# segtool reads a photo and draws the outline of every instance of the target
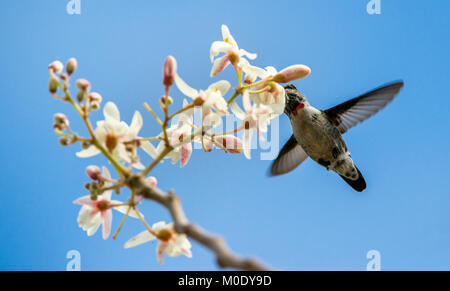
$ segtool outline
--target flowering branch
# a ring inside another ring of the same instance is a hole
[[[215,253],[218,265],[223,268],[232,268],[251,271],[260,270],[267,270],[267,267],[266,267],[257,261],[252,259],[242,259],[234,255],[229,249],[226,243],[221,237],[212,235],[207,233],[194,224],[190,223],[186,217],[180,200],[173,191],[169,191],[168,195],[158,188],[147,185],[141,175],[131,175],[127,180],[127,185],[145,198],[155,201],[159,203],[168,209],[174,222],[174,228],[176,232],[185,234],[189,237],[208,248]]]
[[[60,144],[64,146],[79,143],[83,149],[76,155],[84,159],[101,153],[112,164],[118,175],[119,179],[112,179],[107,167],[88,166],[85,173],[92,180],[84,185],[90,194],[74,200],[74,203],[82,206],[78,216],[78,224],[89,236],[94,235],[101,225],[104,240],[111,234],[112,210],[117,210],[125,215],[113,236],[115,240],[129,217],[137,218],[144,225],[145,230],[126,242],[124,248],[134,247],[151,240],[158,240],[157,257],[161,264],[165,253],[171,257],[182,255],[192,257],[189,237],[215,252],[219,266],[246,270],[266,270],[265,266],[254,260],[239,258],[230,251],[222,238],[208,234],[187,220],[179,198],[171,191],[167,194],[156,187],[157,179],[152,176],[147,176],[164,159],[170,158],[173,164],[180,160],[180,167],[185,166],[191,157],[193,142],[201,143],[204,152],[210,152],[215,147],[229,153],[237,154],[242,152],[250,160],[252,133],[255,129],[261,138],[262,132],[266,132],[271,120],[284,112],[285,96],[284,88],[280,84],[302,78],[310,73],[310,69],[303,65],[295,65],[278,72],[273,67],[259,68],[251,65],[247,59],[254,60],[256,55],[239,48],[227,27],[223,24],[222,29],[223,41],[216,41],[211,45],[210,56],[213,63],[211,77],[218,74],[232,63],[239,81],[232,96],[226,102],[224,97],[231,87],[228,81],[222,80],[212,84],[205,90],[197,90],[190,87],[177,73],[177,64],[175,58],[168,56],[163,65],[163,75],[164,95],[158,100],[164,116],[161,120],[146,102],[144,106],[161,128],[160,135],[149,137],[140,137],[139,132],[143,125],[143,119],[140,113],[136,110],[130,125],[120,120],[120,112],[114,103],[108,101],[102,110],[106,120],[98,121],[95,130],[90,120],[90,114],[99,109],[102,97],[99,93],[90,92],[91,86],[88,80],[82,79],[77,80],[76,85],[78,91],[75,99],[69,92],[69,81],[77,66],[77,61],[72,58],[66,63],[66,72],[62,72],[65,66],[58,60],[49,65],[49,91],[55,99],[70,103],[80,116],[89,134],[89,138],[80,137],[70,128],[68,118],[60,112],[54,116],[54,130],[60,137]],[[143,199],[152,200],[167,208],[173,219],[173,223],[158,222],[150,226],[138,208]],[[168,95],[173,84],[193,102],[183,101],[183,106],[171,114],[169,109],[174,100]],[[214,132],[215,128],[222,123],[222,118],[229,115],[228,108],[242,123],[235,128],[221,132]],[[126,186],[132,193],[126,202],[112,200],[112,192],[119,194]],[[140,161],[138,153],[140,148],[154,159],[145,167]],[[193,115],[198,108],[201,112],[201,124],[194,124]],[[235,100],[242,95],[243,111]],[[244,131],[243,141],[234,135],[240,131]],[[62,90],[63,96],[57,96],[58,90]],[[156,148],[151,142],[160,141]],[[215,59],[221,52],[225,55]],[[133,167],[141,171],[133,172]]]

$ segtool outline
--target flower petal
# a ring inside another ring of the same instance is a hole
[[[185,255],[188,257],[192,257],[191,250],[190,252],[191,246],[191,245],[185,234],[178,234],[172,243],[171,241],[165,251],[166,252],[168,256],[173,257],[181,255]]]
[[[190,158],[192,153],[192,144],[190,141],[189,143],[183,144],[180,149],[181,157],[180,167],[184,167],[186,165]]]
[[[230,63],[228,56],[229,55],[226,55],[216,59],[213,64],[210,74],[211,77],[215,76],[224,70]]]
[[[124,248],[131,248],[139,245],[152,240],[156,239],[156,237],[152,235],[149,231],[145,230],[132,238],[125,243]]]
[[[222,136],[219,136],[215,137],[216,145],[230,153],[240,153],[242,150],[242,141],[238,138],[232,135],[226,135]]]
[[[85,205],[93,207],[95,205],[95,201],[91,200],[90,195],[86,195],[86,196],[81,197],[77,199],[72,203],[80,205]]]
[[[120,206],[116,206],[112,208],[118,211],[123,214],[126,214],[128,210],[129,206],[127,205],[122,205]],[[130,208],[129,216],[135,218],[139,218],[139,216],[133,208],[131,210]],[[123,202],[115,200],[113,200],[110,202],[114,205],[124,204],[123,203]],[[139,213],[143,218],[144,216],[140,211]]]
[[[253,60],[257,58],[257,54],[255,53],[251,53],[243,49],[240,49],[239,52],[240,55],[243,56],[247,57],[248,59]]]
[[[221,80],[212,84],[208,87],[208,90],[215,91],[219,91],[222,96],[226,95],[231,86],[230,82],[229,82],[226,80]]]
[[[145,168],[145,166],[139,161],[134,163],[133,162],[133,167],[139,170],[144,170]]]
[[[228,27],[226,25],[222,25],[221,27],[223,40],[226,42],[230,43],[233,47],[233,48],[238,49],[238,46],[235,40],[231,34]]]
[[[214,127],[218,126],[222,123],[222,119],[219,114],[212,112],[208,113],[203,119],[203,126],[210,127]]]
[[[148,141],[143,141],[141,144],[141,148],[149,155],[155,160],[158,155],[157,149],[155,148],[153,144],[152,144]]]
[[[105,118],[105,120],[107,123],[115,121],[120,121],[120,113],[116,105],[112,102],[107,102],[105,106],[104,107],[103,111]]]
[[[157,222],[152,225],[152,230],[156,232],[160,232],[159,231],[170,226],[170,224],[166,224],[165,221],[159,221],[161,222]]]
[[[244,120],[246,118],[246,114],[244,112],[239,106],[236,102],[237,101],[234,101],[229,104],[229,105],[232,112],[235,116],[241,120]]]
[[[86,229],[88,237],[89,236],[90,236],[94,235],[97,231],[101,224],[100,222],[93,225],[93,226],[87,229]]]
[[[178,74],[175,77],[175,82],[178,89],[185,95],[194,99],[199,95],[198,91],[192,88],[184,82],[185,81],[181,79]]]
[[[105,241],[109,236],[111,231],[112,219],[112,213],[111,209],[105,210],[107,211],[102,212],[103,223],[102,230],[102,236]]]
[[[214,41],[211,46],[210,51],[210,58],[212,63],[213,61],[215,56],[222,52],[224,53],[232,49],[233,47],[231,44],[223,41]]]
[[[267,72],[262,68],[257,67],[250,64],[249,63],[247,60],[242,58],[241,60],[241,64],[244,72],[245,72],[246,76],[245,78],[249,80],[252,84],[256,79],[257,77],[262,78],[266,75],[267,75]]]
[[[250,97],[248,91],[246,90],[243,94],[243,99],[242,97],[243,102],[244,110],[249,113],[250,112],[252,112],[252,109]]]
[[[243,144],[244,154],[247,159],[251,159],[251,144],[253,132],[253,129],[247,129],[249,130],[244,130],[243,139]]]
[[[168,243],[166,242],[160,241],[158,242],[157,251],[156,249],[158,261],[161,265],[163,263],[163,259],[164,253],[168,245]]]
[[[143,121],[142,116],[139,111],[136,111],[133,117],[132,122],[129,128],[130,133],[133,135],[132,138],[136,138],[137,135],[141,129],[143,125]]]
[[[76,153],[76,156],[80,158],[86,158],[94,156],[98,154],[100,154],[100,150],[97,149],[96,146],[92,145],[90,147],[86,149]]]

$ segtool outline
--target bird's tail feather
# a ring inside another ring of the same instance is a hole
[[[366,184],[365,180],[360,171],[357,167],[356,167],[358,174],[358,179],[354,180],[349,179],[344,176],[340,175],[342,178],[344,180],[355,190],[359,192],[362,192],[365,188],[366,190]]]

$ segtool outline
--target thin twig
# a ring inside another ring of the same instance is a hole
[[[240,258],[231,252],[223,238],[219,236],[213,235],[206,232],[197,226],[189,222],[184,212],[180,199],[175,195],[173,191],[169,191],[167,194],[155,187],[152,187],[145,183],[144,176],[137,174],[133,174],[128,177],[126,182],[127,186],[143,197],[157,202],[167,208],[171,215],[174,222],[174,227],[176,232],[186,234],[187,236],[201,244],[215,253],[218,265],[223,268],[231,268],[250,271],[261,270],[270,270],[265,266],[254,259]]]

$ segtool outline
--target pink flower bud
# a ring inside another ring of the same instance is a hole
[[[90,82],[88,80],[84,79],[79,79],[76,81],[76,85],[79,90],[84,91],[86,92],[90,90]]]
[[[311,70],[310,68],[304,65],[293,65],[284,69],[277,74],[273,77],[273,81],[280,83],[285,83],[293,81],[299,79],[303,78],[310,74]]]
[[[93,92],[89,94],[89,101],[92,102],[96,102],[100,103],[102,101],[102,97],[99,93],[95,92]]]
[[[177,63],[175,58],[171,56],[168,56],[165,61],[163,67],[163,82],[164,86],[168,87],[172,85],[174,81],[177,71]]]
[[[63,65],[60,61],[55,61],[51,63],[48,67],[48,69],[54,73],[60,73],[63,69],[64,66]]]
[[[93,180],[99,180],[102,176],[101,177],[101,172],[99,167],[94,165],[91,165],[86,168],[86,172],[87,176]]]
[[[69,122],[67,118],[64,114],[60,113],[58,113],[54,115],[54,123],[55,121],[54,127],[55,129],[62,130],[66,129],[69,126]]]
[[[67,71],[68,75],[70,75],[76,70],[77,66],[77,60],[75,58],[71,58],[66,64],[66,73]]]
[[[93,110],[99,110],[100,106],[100,103],[98,102],[91,102],[90,105],[90,109]]]

